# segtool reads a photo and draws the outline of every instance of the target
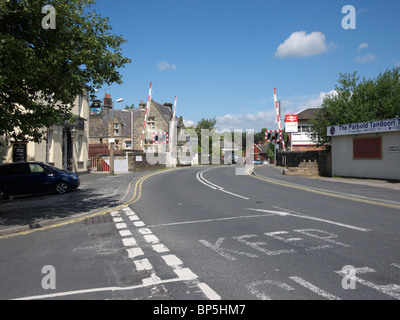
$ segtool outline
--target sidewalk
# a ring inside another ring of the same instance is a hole
[[[64,222],[101,211],[107,208],[111,208],[117,206],[127,199],[135,181],[149,172],[137,172],[114,175],[95,173],[83,174],[79,176],[81,184],[78,190],[62,195],[53,194],[39,195],[15,198],[14,200],[5,202],[0,205],[0,237],[5,235],[27,231],[33,229]]]
[[[318,180],[322,180],[334,182],[343,183],[362,185],[368,185],[368,186],[384,188],[395,190],[400,190],[400,180],[387,180],[367,178],[361,178],[339,177],[333,177],[313,176],[302,176],[300,177]],[[286,168],[282,167],[271,166],[276,170],[281,173]]]

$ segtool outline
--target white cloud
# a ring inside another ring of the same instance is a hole
[[[177,68],[175,64],[172,65],[165,61],[161,61],[158,63],[158,67],[159,71],[174,70],[178,69]]]
[[[227,114],[216,117],[217,123],[217,127],[219,131],[227,129],[231,131],[236,129],[245,131],[247,129],[253,129],[255,133],[260,132],[261,128],[266,128],[270,130],[278,130],[276,112],[272,102],[270,107],[266,108],[266,111],[259,111],[254,113],[240,114],[239,115]],[[281,121],[282,129],[284,126],[284,116],[287,114],[295,114],[308,108],[318,108],[322,105],[323,99],[329,95],[336,94],[335,90],[328,92],[321,92],[316,95],[299,97],[299,96],[290,97],[287,99],[281,101]]]
[[[216,116],[217,123],[216,125],[219,130],[242,130],[244,133],[246,129],[251,130],[253,128],[254,132],[258,132],[263,128],[268,128],[272,130],[275,128],[277,129],[276,116],[275,109],[267,112],[261,111],[253,114],[249,113],[240,115],[225,114],[224,116]]]
[[[188,127],[195,126],[196,124],[194,121],[190,120],[183,119],[184,126]]]
[[[376,55],[370,53],[361,56],[357,56],[355,61],[358,63],[368,63],[376,61],[377,57]]]
[[[361,43],[358,48],[359,51],[365,48],[368,48],[369,44],[368,46],[368,43]]]
[[[318,31],[308,34],[304,31],[296,31],[291,34],[283,43],[278,46],[275,56],[279,58],[296,57],[306,57],[320,54],[328,51],[328,45],[326,42],[326,38],[324,34]],[[330,45],[331,47],[336,46],[332,42]]]

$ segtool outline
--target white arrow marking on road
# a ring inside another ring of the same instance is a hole
[[[373,231],[370,229],[368,229],[355,226],[341,223],[333,221],[320,218],[314,217],[300,213],[291,211],[292,212],[284,211],[277,211],[260,209],[246,208],[249,210],[261,212],[269,213],[281,216],[289,216],[318,221],[327,223],[359,231],[366,232]],[[286,209],[281,209],[284,210]]]

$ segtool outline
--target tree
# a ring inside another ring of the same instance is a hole
[[[76,96],[82,92],[85,85],[90,87],[92,99],[95,95],[95,89],[99,89],[102,85],[121,84],[122,79],[118,69],[129,63],[130,59],[122,57],[121,46],[126,40],[109,32],[113,29],[108,22],[108,18],[103,18],[94,11],[90,11],[90,7],[95,4],[95,0],[9,0],[1,1],[0,10],[0,136],[5,135],[14,139],[39,142],[43,138],[44,128],[57,124],[63,124],[69,118],[73,102]],[[47,17],[41,10],[46,4],[55,7],[55,29],[43,28],[42,23]]]
[[[198,147],[199,151],[206,151],[202,149],[208,138],[208,152],[212,152],[213,151],[212,144],[212,136],[213,138],[213,135],[215,140],[217,135],[216,130],[216,123],[217,121],[215,117],[214,118],[208,119],[202,118],[197,124],[195,129],[196,133],[197,133],[199,146]],[[208,136],[203,136],[202,134],[202,130],[208,130],[207,135]],[[217,157],[218,155],[213,152],[213,156]],[[218,140],[219,142],[219,137]]]
[[[317,111],[316,118],[310,121],[313,126],[311,134],[314,140],[320,145],[329,145],[331,139],[327,135],[327,127],[333,125],[379,120],[400,117],[400,68],[393,68],[392,70],[388,70],[374,79],[363,79],[361,82],[356,72],[349,74],[341,74],[335,89],[335,93],[328,95],[324,100],[320,109]]]
[[[260,132],[255,134],[254,137],[254,142],[257,144],[264,144],[265,142],[265,132],[268,131],[267,128],[262,128]]]

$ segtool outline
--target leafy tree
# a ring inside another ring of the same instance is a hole
[[[63,124],[68,119],[75,97],[82,92],[85,85],[90,87],[92,98],[96,95],[94,89],[99,89],[102,85],[121,84],[122,79],[118,69],[130,63],[130,59],[122,57],[121,46],[126,41],[120,36],[111,34],[112,27],[108,23],[109,19],[102,17],[89,8],[96,2],[92,0],[1,0],[0,9],[0,136],[6,135],[17,140],[41,141],[45,128],[55,124]],[[41,10],[46,4],[55,7],[55,29],[44,29],[41,22],[47,17]]]
[[[267,130],[267,128],[262,128],[260,132],[255,134],[254,137],[254,142],[257,144],[264,144],[265,142],[265,133]]]
[[[333,125],[379,120],[400,117],[400,68],[393,68],[392,70],[388,70],[374,79],[363,79],[361,82],[356,72],[349,74],[341,74],[338,83],[335,87],[335,93],[327,96],[324,100],[321,107],[317,112],[316,118],[310,121],[313,126],[311,134],[314,140],[321,145],[329,145],[331,139],[327,135],[327,127]]]

